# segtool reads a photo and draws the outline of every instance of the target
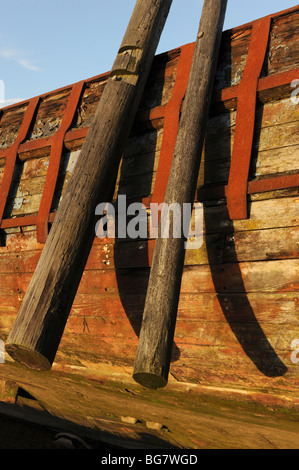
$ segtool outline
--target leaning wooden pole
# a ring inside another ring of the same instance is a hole
[[[14,359],[34,369],[45,370],[51,368],[95,235],[95,209],[98,203],[110,201],[121,157],[134,120],[162,31],[173,0],[137,0],[135,7],[103,93],[71,179],[68,184],[40,258],[17,317],[6,343],[6,350]]]
[[[182,209],[184,203],[193,204],[200,162],[208,119],[211,99],[226,9],[227,0],[205,0],[192,62],[191,70],[183,106],[182,112],[164,203],[170,205],[177,202]],[[172,219],[170,223],[169,238],[159,236],[156,241],[144,310],[142,324],[133,375],[134,380],[142,385],[151,388],[161,388],[167,384],[170,364],[183,267],[185,250],[183,232],[181,237],[176,238],[172,236],[173,223],[178,222]]]

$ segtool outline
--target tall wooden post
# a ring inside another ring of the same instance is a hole
[[[186,93],[164,202],[169,205],[173,203],[179,203],[182,209],[184,203],[193,203],[195,194],[201,155],[205,136],[214,81],[227,3],[227,0],[205,0],[204,4]],[[154,252],[137,352],[133,377],[141,385],[151,388],[160,388],[167,385],[176,319],[184,260],[184,237],[176,238],[172,237],[174,220],[170,220],[169,238],[157,238]]]
[[[72,176],[66,189],[38,264],[6,344],[6,350],[14,359],[34,369],[45,370],[51,368],[92,244],[95,234],[95,207],[102,202],[109,202],[113,190],[120,161],[139,104],[155,53],[171,5],[173,0],[137,0],[135,7],[108,80]]]

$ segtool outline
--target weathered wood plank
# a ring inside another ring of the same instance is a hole
[[[42,250],[44,245],[37,242],[35,229],[30,228],[32,229],[21,233],[13,233],[6,235],[6,241],[5,246],[0,246],[0,255],[9,253],[29,251]]]
[[[223,262],[245,261],[295,258],[299,258],[299,227],[289,227],[285,228],[269,229],[242,232],[238,232],[231,236],[227,237],[224,250]]]
[[[1,134],[0,143],[0,149],[10,147],[14,142],[17,136],[20,129],[24,114],[28,104],[24,104],[12,109],[7,109],[4,113],[1,119],[0,126],[0,136]]]
[[[256,130],[255,139],[253,143],[253,153],[251,167],[250,178],[252,178],[269,174],[280,173],[298,170],[298,149],[299,145],[298,134],[298,121],[295,121],[267,127],[258,127]],[[229,129],[215,136],[208,134],[206,139],[199,172],[198,185],[206,184],[227,183],[230,169],[230,165],[231,155],[234,143],[234,135],[235,127],[231,126]]]
[[[299,278],[299,271],[298,260],[294,260],[284,260],[257,262],[231,263],[214,266],[212,274],[209,265],[195,266],[186,266],[183,273],[181,293],[215,293],[270,292],[294,292],[298,290]],[[146,292],[149,273],[149,268],[136,269],[106,270],[89,270],[84,271],[78,290],[81,294],[118,293],[116,292],[136,294]],[[14,292],[25,293],[33,273],[13,274],[0,274],[0,295]]]
[[[138,340],[131,326],[120,321],[119,324],[127,335],[121,334],[121,329],[111,323],[104,323],[96,319],[87,320],[85,323],[82,317],[76,325],[75,318],[69,317],[66,328],[66,333],[63,337],[59,351],[62,355],[72,351],[74,361],[79,361],[85,358],[91,363],[111,361],[116,365],[121,364],[132,365]],[[259,372],[254,362],[244,352],[227,325],[222,325],[222,329],[215,330],[216,337],[206,337],[206,329],[201,333],[203,337],[198,339],[198,343],[182,341],[176,335],[172,361],[172,367],[186,366],[188,368],[193,368],[193,374],[198,380],[202,380],[197,368],[204,367],[209,367],[211,373],[217,370],[225,370],[226,367],[231,369],[231,373],[236,376],[236,382],[239,382],[239,375],[249,376],[255,374],[263,382],[267,377]],[[289,384],[289,387],[294,389],[299,380],[296,365],[292,364],[290,344],[293,338],[278,336],[277,337],[284,349],[278,349],[277,353],[287,364],[288,371],[285,370],[289,378],[294,378],[295,382]],[[264,354],[265,364],[271,357],[273,351],[265,349],[253,350],[252,359],[258,359],[259,355]],[[97,330],[97,324],[106,329],[107,335],[91,334]],[[268,377],[268,384],[273,384],[273,378]],[[222,344],[220,340],[226,338],[226,344]],[[64,359],[65,365],[70,362]],[[254,336],[254,328],[250,333]],[[247,333],[246,329],[244,325],[244,332]],[[178,328],[183,327],[179,323]],[[250,325],[247,326],[250,332]]]
[[[289,352],[291,348],[292,341],[299,336],[299,325],[292,325],[291,329],[283,326],[264,323],[261,325],[265,335],[265,340],[262,342],[257,340],[257,327],[253,322],[249,323],[215,323],[212,325],[208,322],[192,321],[194,322],[178,320],[175,335],[175,340],[178,345],[183,344],[189,345],[215,346],[231,348],[241,348],[237,337],[234,335],[232,330],[238,330],[238,335],[241,335],[246,342],[251,344],[251,350],[257,355],[270,350],[272,346],[276,352],[284,351]]]
[[[255,262],[250,262],[216,265],[212,268],[209,266],[195,266],[185,267],[182,282],[182,292],[214,292],[216,291],[220,293],[233,292],[293,292],[298,290],[299,282],[299,264],[297,259],[292,260],[286,260]]]
[[[298,171],[299,149],[299,145],[297,144],[291,146],[273,149],[269,150],[265,150],[258,152],[257,158],[252,160],[250,175],[251,178],[257,178],[269,175],[276,175],[280,173],[286,173],[290,172]]]
[[[267,67],[268,73],[270,75],[277,73],[277,70],[284,71],[292,69],[295,63],[298,63],[299,59],[299,38],[296,34],[299,16],[298,10],[280,17],[276,17],[273,21],[270,37],[270,48]],[[289,43],[291,38],[292,44]],[[283,43],[286,46],[282,46]]]
[[[257,337],[257,329],[255,323],[230,324],[226,323],[194,322],[179,320],[177,324],[174,340],[176,344],[172,355],[175,356],[175,349],[182,347],[185,353],[185,360],[195,358],[205,350],[206,357],[201,357],[201,365],[210,364],[211,368],[216,367],[217,357],[210,356],[211,350],[215,352],[219,349],[227,353],[227,359],[232,360],[239,356],[240,364],[247,355],[232,330],[238,330],[238,335],[242,335],[242,341],[252,345],[249,353],[251,358],[257,360],[259,355],[271,356],[280,355],[286,359],[289,365],[292,365],[291,356],[292,351],[291,344],[295,337],[298,337],[299,329],[298,324],[291,330],[280,325],[266,324],[262,325],[265,336],[262,342]],[[136,330],[140,331],[141,319],[135,319],[130,322],[126,319],[107,320],[97,317],[82,317],[70,316],[66,325],[64,337],[65,344],[77,337],[79,344],[82,336],[87,336],[88,338],[106,342],[118,340],[123,344],[116,344],[114,349],[119,351],[118,355],[121,356],[122,345],[136,345],[137,339]],[[3,332],[11,327],[12,321],[11,317],[0,319],[1,328]],[[91,346],[83,351],[92,355],[96,352]],[[299,382],[299,374],[296,378]],[[117,362],[117,358],[113,359]]]
[[[279,325],[285,329],[290,329],[289,325],[299,326],[299,307],[297,294],[292,292],[284,293],[268,293],[254,292],[247,294],[219,294],[211,293],[189,294],[181,293],[178,310],[178,321],[205,323],[209,329],[213,330],[215,323],[226,323],[232,320],[241,324],[252,323]],[[83,294],[78,293],[74,301],[71,312],[71,317],[90,318],[98,318],[105,322],[132,321],[140,322],[146,294],[91,293]],[[6,317],[15,317],[24,295],[23,293],[0,294],[0,313]]]
[[[176,343],[177,347],[176,356],[173,354],[170,371],[178,381],[192,382],[204,384],[224,385],[228,387],[246,383],[247,387],[256,388],[260,387],[286,391],[295,392],[298,386],[298,375],[296,366],[290,360],[290,351],[279,352],[279,357],[287,366],[287,370],[283,376],[274,377],[275,372],[274,367],[271,374],[270,365],[271,353],[263,351],[262,359],[264,366],[269,367],[269,376],[265,375],[259,371],[254,361],[261,360],[261,351],[256,351],[256,356],[252,356],[253,361],[243,353],[241,346],[229,347],[203,346],[188,344]],[[116,365],[132,366],[136,347],[136,340],[117,338],[113,335],[109,337],[100,337],[87,334],[70,334],[64,336],[56,359],[63,364],[85,365],[90,367],[97,362],[100,367],[101,362],[112,362]],[[85,353],[89,346],[93,353],[88,355]],[[122,350],[122,355],[118,352]]]
[[[28,136],[28,140],[33,140],[54,135],[58,129],[61,123],[70,93],[70,87],[57,93],[49,93],[47,96],[43,97],[39,106],[35,122],[30,135]]]
[[[274,194],[266,195],[266,199],[260,196],[258,199],[253,201],[250,206],[250,218],[245,220],[231,221],[228,217],[227,210],[225,205],[214,205],[210,206],[205,204],[204,211],[204,224],[203,229],[204,233],[229,233],[243,231],[271,229],[272,228],[295,227],[299,225],[299,200],[298,195],[274,198],[280,195],[275,191]],[[35,232],[28,232],[28,235],[23,234],[9,235],[6,242],[7,247],[0,247],[0,253],[9,250],[13,251],[19,249],[24,246],[24,250],[29,249],[40,249],[44,245],[38,245],[34,248],[34,243],[32,239],[35,235]],[[112,240],[102,239],[96,239],[93,243],[106,243]],[[30,241],[26,242],[28,236]],[[14,243],[18,244],[14,248]],[[193,217],[192,223],[195,221]]]
[[[299,226],[299,199],[296,195],[295,197],[288,197],[254,201],[250,207],[250,218],[242,220],[231,221],[228,216],[227,210],[225,205],[214,206],[206,207],[204,211],[204,222],[205,232],[209,233],[226,232],[235,232],[251,230],[259,230],[271,228],[275,228],[293,226]]]
[[[230,293],[220,294],[203,293],[197,294],[189,294],[182,292],[180,296],[178,319],[186,319],[210,322],[226,322],[230,320],[248,323],[256,320],[260,323],[288,325],[298,325],[299,321],[298,313],[299,313],[298,293],[290,292],[253,292],[245,294],[234,294]],[[126,300],[123,304],[126,305]],[[130,306],[127,310],[130,311]]]
[[[246,64],[251,32],[250,27],[238,28],[232,30],[224,31],[220,48],[218,64],[216,74],[216,89],[227,88],[239,84]]]
[[[17,294],[24,294],[28,287],[30,280],[32,276],[32,273],[27,273],[19,274],[13,273],[15,274],[0,274],[0,295],[5,295],[14,293]]]
[[[125,195],[129,199],[136,199],[146,197],[152,195],[156,179],[157,172],[149,172],[149,173],[127,177],[121,177],[118,183],[118,195]]]
[[[215,356],[215,363],[219,365],[211,368],[211,364],[202,365],[201,360],[207,351],[202,350],[202,355],[192,361],[193,365],[187,366],[182,360],[182,363],[172,363],[171,368],[171,372],[178,381],[205,384],[219,387],[223,386],[235,388],[237,384],[245,384],[249,388],[255,390],[259,389],[268,390],[273,393],[273,388],[278,394],[280,389],[284,389],[287,392],[296,394],[296,390],[298,386],[296,382],[297,376],[296,368],[291,364],[287,377],[279,377],[275,382],[272,377],[268,377],[264,376],[255,369],[248,359],[242,367],[241,360],[230,360],[230,356],[226,353],[222,354],[218,351],[213,351]],[[280,382],[277,386],[273,386],[273,383]]]
[[[18,216],[22,216],[26,215],[37,214],[40,205],[42,194],[43,193],[39,193],[37,194],[27,195],[23,197],[23,196],[14,199],[9,201],[10,203],[10,208],[12,204],[13,204],[11,212],[11,217]]]
[[[184,266],[204,265],[208,264],[212,265],[217,264],[250,261],[256,261],[299,258],[299,227],[292,227],[236,232],[232,235],[216,234],[210,234],[205,236],[201,248],[194,250],[186,250]],[[94,244],[87,261],[85,270],[140,268],[151,266],[155,243],[155,239],[140,241],[136,240],[119,243],[111,242],[101,244]],[[0,268],[0,273],[29,272],[34,272],[41,253],[41,250],[10,251],[6,252],[2,249]]]

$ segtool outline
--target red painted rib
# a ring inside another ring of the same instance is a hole
[[[255,122],[256,102],[259,79],[266,54],[270,29],[271,19],[272,18],[268,17],[253,23],[250,46],[246,66],[238,90],[238,96],[237,113],[234,144],[227,190],[227,203],[229,215],[231,219],[244,219],[248,217],[247,210],[247,189]]]
[[[163,202],[167,185],[177,134],[179,126],[179,122],[182,103],[186,90],[188,82],[191,66],[195,44],[191,43],[186,45],[181,48],[181,53],[175,82],[171,97],[168,102],[165,110],[163,136],[157,173],[152,199],[152,203],[159,203]]]
[[[65,137],[67,131],[71,125],[77,108],[84,84],[84,80],[75,84],[72,89],[62,122],[59,129],[53,137],[49,162],[49,166],[46,179],[41,202],[37,218],[37,240],[40,244],[45,242],[48,234],[48,225],[50,212],[56,185],[60,166]]]
[[[285,189],[295,187],[299,187],[299,173],[294,173],[294,174],[279,176],[269,178],[265,178],[260,180],[252,181],[248,183],[248,194],[252,194],[260,192],[265,192],[274,190]]]
[[[38,105],[39,101],[39,97],[30,100],[26,111],[24,115],[22,123],[18,134],[13,145],[6,150],[6,163],[2,182],[0,190],[0,224],[1,224],[3,216],[7,201],[7,199],[11,185],[14,171],[19,148],[20,144],[25,140],[27,135]]]

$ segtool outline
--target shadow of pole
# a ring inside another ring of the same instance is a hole
[[[154,241],[148,238],[124,239],[115,238],[114,255],[115,269],[119,295],[122,305],[135,334],[139,339],[150,271],[152,246]],[[120,172],[120,181],[118,195],[126,195],[127,206],[130,202],[139,203],[152,194],[153,178],[155,171],[156,148],[159,130],[151,126],[151,122],[141,123],[135,122],[131,135],[137,149],[130,155],[129,144],[123,160]],[[152,73],[149,78],[141,104],[139,109],[147,108],[150,101],[151,107],[161,105],[167,76],[167,60],[161,56],[154,65]],[[177,360],[180,356],[179,348],[174,342],[172,352],[172,362]],[[137,144],[139,139],[141,144]]]
[[[213,251],[213,245],[207,244],[207,249],[210,268],[219,304],[226,319],[231,329],[242,348],[244,352],[250,359],[261,373],[268,377],[278,377],[284,375],[288,369],[280,359],[271,345],[257,319],[248,299],[235,247],[233,235],[232,221],[230,220],[226,205],[220,206],[223,213],[221,218],[223,226],[231,227],[231,238],[229,263],[215,264],[215,254]],[[216,174],[215,165],[215,149],[213,143],[207,139],[205,146],[205,165],[204,172],[210,180],[213,173]],[[215,216],[211,216],[211,210],[209,210],[209,204],[205,204],[204,215],[206,231],[207,234],[215,232]],[[225,157],[225,167],[229,169],[229,163],[231,156],[231,139],[223,138],[223,144],[222,153]],[[221,183],[225,185],[226,181],[212,181],[216,184]],[[227,126],[231,130],[231,124]]]
[[[233,286],[231,280],[226,284],[228,273],[227,264],[218,265],[212,264],[212,253],[208,250],[208,257],[211,259],[210,266],[212,276],[218,301],[224,315],[231,329],[243,350],[261,373],[268,377],[278,377],[284,375],[288,369],[280,359],[271,345],[257,319],[248,299],[234,245],[230,248],[232,252],[230,256],[231,261],[230,265],[233,265]],[[205,216],[206,229],[209,231],[209,217]],[[227,221],[229,219],[228,212],[226,214]],[[231,285],[228,288],[227,284]]]

